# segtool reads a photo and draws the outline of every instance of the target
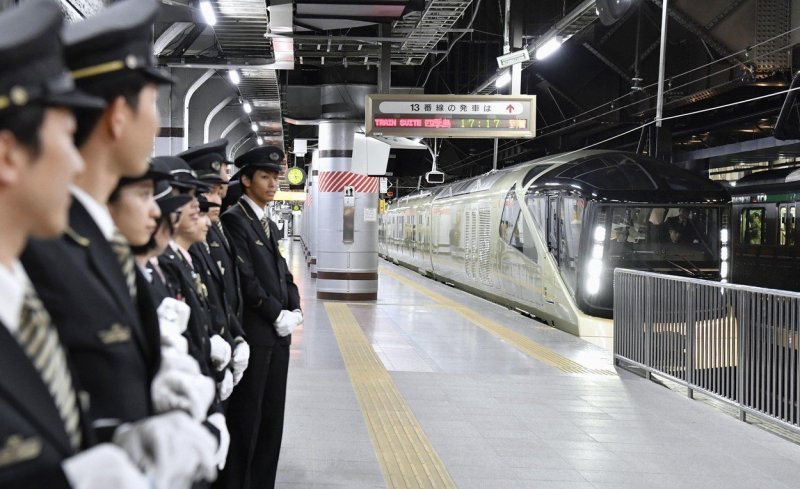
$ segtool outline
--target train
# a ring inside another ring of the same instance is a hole
[[[549,156],[460,181],[419,191],[393,201],[379,221],[379,253],[382,258],[533,316],[550,325],[607,347],[613,335],[613,269],[620,267],[717,280],[727,280],[730,269],[729,248],[730,195],[724,187],[705,178],[649,157],[620,151],[586,150]],[[674,230],[683,225],[683,234]]]
[[[741,178],[729,190],[732,196],[733,258],[735,264],[731,280],[736,283],[783,290],[800,291],[800,281],[797,277],[800,270],[800,235],[796,225],[796,218],[800,201],[800,168],[783,168],[756,172]]]

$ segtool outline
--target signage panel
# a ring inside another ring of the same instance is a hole
[[[530,60],[530,54],[527,49],[523,49],[518,51],[508,53],[497,57],[498,68],[504,68],[520,63],[525,62]]]
[[[474,138],[531,138],[535,136],[535,96],[473,95],[405,95],[371,94],[367,96],[366,113],[366,136],[447,137]]]

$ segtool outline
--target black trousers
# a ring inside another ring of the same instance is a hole
[[[220,475],[214,487],[218,489],[269,489],[274,488],[282,438],[289,357],[289,345],[276,344],[272,347],[256,346],[251,345],[251,355],[248,367],[240,383],[236,386],[227,406],[227,423],[230,432],[231,442],[226,468]]]

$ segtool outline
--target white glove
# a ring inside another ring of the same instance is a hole
[[[173,298],[169,297],[163,300],[157,309],[162,344],[173,346],[183,352],[188,351],[188,345],[187,340],[181,335],[186,331],[191,311],[190,307],[186,304]]]
[[[233,354],[232,362],[233,374],[233,380],[234,386],[239,383],[249,363],[250,353],[250,348],[247,342],[242,341],[236,345]]]
[[[217,450],[217,440],[199,423],[193,420],[184,412],[174,411],[169,413],[155,416],[135,423],[125,424],[119,427],[114,434],[113,442],[125,450],[130,458],[149,478],[154,489],[188,488],[195,481],[203,480],[212,481],[216,478],[215,454]]]
[[[301,324],[303,324],[304,320],[302,312],[300,309],[296,309],[291,312],[293,312],[299,316],[299,320],[298,325]]]
[[[162,347],[162,361],[159,371],[154,378],[151,384],[151,394],[155,411],[161,413],[177,409],[185,411],[195,419],[200,420],[205,419],[209,406],[214,401],[215,387],[213,379],[202,375],[198,364],[194,358],[189,355],[170,348]]]
[[[280,314],[274,323],[274,326],[278,335],[282,337],[290,335],[296,326],[302,322],[302,314],[292,311],[282,310]]]
[[[144,475],[131,461],[123,450],[109,443],[103,443],[64,460],[61,465],[63,471],[71,487],[75,489],[151,489],[150,483]]]
[[[217,384],[220,400],[225,401],[231,394],[233,390],[234,384],[233,380],[233,376],[230,370],[226,370],[224,376],[223,380]]]
[[[217,371],[221,371],[227,367],[231,359],[231,347],[220,335],[216,334],[210,337],[211,359],[213,364]]]
[[[220,413],[214,413],[207,418],[207,421],[215,427],[220,433],[219,445],[215,456],[218,469],[223,470],[226,464],[227,456],[230,444],[230,435],[226,424],[226,420],[224,415]]]

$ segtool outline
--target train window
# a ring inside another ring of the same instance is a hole
[[[540,194],[530,194],[526,196],[526,203],[536,226],[543,231],[546,230],[547,216],[547,196]]]
[[[763,243],[765,222],[764,219],[765,208],[749,208],[742,210],[740,216],[739,231],[739,242],[743,244],[759,245]]]
[[[644,189],[649,188],[654,190],[658,187],[646,170],[637,161],[622,153],[614,153],[610,154],[602,154],[590,157],[576,163],[559,174],[557,178],[574,179],[601,189],[622,189],[639,188]]]
[[[561,228],[560,232],[559,255],[560,258],[559,263],[563,277],[567,285],[574,293],[576,289],[579,249],[584,210],[585,210],[586,199],[575,197],[563,197],[561,204],[561,212],[559,218]]]
[[[513,232],[520,215],[520,205],[515,193],[516,185],[507,193],[504,203],[503,209],[500,220],[499,229],[499,235],[503,242],[508,244],[511,240]]]
[[[781,205],[779,215],[779,244],[785,246],[793,246],[795,243],[795,205]]]
[[[513,187],[508,193],[505,200],[500,222],[499,234],[503,242],[514,248],[535,262],[538,260],[538,256],[531,233],[525,223],[525,219],[521,212],[521,208]]]

